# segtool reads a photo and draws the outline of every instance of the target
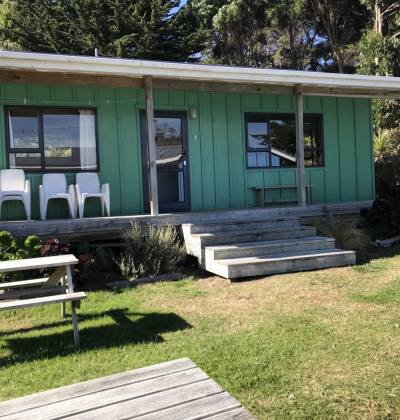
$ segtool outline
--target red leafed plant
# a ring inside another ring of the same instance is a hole
[[[41,250],[42,256],[51,256],[64,255],[70,253],[70,244],[63,242],[60,241],[56,238],[51,238],[46,241]]]

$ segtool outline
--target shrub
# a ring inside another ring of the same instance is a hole
[[[374,233],[374,237],[381,239],[390,238],[400,234],[400,186],[393,189],[391,194],[388,198],[375,200],[371,208],[361,210],[361,215],[363,218],[364,226],[372,229]]]
[[[0,231],[0,260],[3,261],[39,257],[41,254],[42,245],[40,239],[36,236],[32,235],[27,237],[20,247],[14,236],[9,231]],[[14,273],[0,273],[0,281],[18,280],[24,278],[24,274],[20,272]]]
[[[108,272],[112,271],[116,269],[116,264],[114,252],[110,248],[106,247],[102,247],[98,246],[94,251],[94,258],[96,262],[96,268],[99,270],[103,271]]]
[[[317,225],[318,230],[321,235],[334,238],[337,247],[346,250],[365,251],[369,245],[369,237],[364,231],[356,226],[354,221],[341,217],[335,217],[329,212],[327,210],[325,215]]]
[[[70,253],[70,244],[63,242],[59,241],[57,238],[51,238],[46,241],[41,250],[42,256],[48,256],[65,255]]]
[[[25,239],[23,243],[23,247],[19,250],[21,257],[22,258],[34,258],[39,257],[43,254],[41,253],[42,247],[42,243],[38,236],[30,235]]]
[[[178,234],[176,230],[173,226],[159,227],[150,226],[149,231],[147,235],[143,235],[140,226],[136,223],[131,226],[125,233],[125,250],[118,261],[118,265],[123,276],[131,278],[162,274],[174,272],[185,257],[186,253],[179,240]]]

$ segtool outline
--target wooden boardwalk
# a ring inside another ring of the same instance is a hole
[[[5,419],[31,420],[72,419],[80,420],[105,419],[175,419],[229,419],[244,420],[253,418],[247,410],[243,408],[237,400],[225,391],[190,360],[185,358],[93,380],[59,388],[0,403],[0,418]]]

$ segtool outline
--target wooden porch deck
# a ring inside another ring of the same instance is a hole
[[[9,420],[15,419],[22,420],[39,419],[66,419],[73,418],[82,420],[91,419],[129,419],[134,418],[142,420],[157,419],[229,419],[244,420],[253,418],[249,412],[233,397],[211,379],[189,359],[185,358],[140,369],[63,387],[0,403],[0,417]]]
[[[130,226],[133,221],[144,227],[151,225],[180,225],[184,223],[195,223],[243,220],[251,220],[270,219],[284,217],[315,217],[323,215],[326,208],[333,214],[347,214],[358,213],[363,208],[371,206],[372,201],[366,201],[320,204],[311,205],[303,207],[293,206],[286,206],[244,209],[215,210],[198,212],[187,212],[168,214],[162,214],[158,216],[141,215],[118,216],[77,219],[65,219],[24,221],[0,221],[0,231],[5,230],[18,237],[24,237],[30,235],[37,235],[43,238],[56,237],[72,241],[77,240],[103,240],[120,238],[124,229]]]

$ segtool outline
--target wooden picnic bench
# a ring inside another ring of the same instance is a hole
[[[216,419],[249,420],[254,418],[242,405],[189,359],[185,358],[163,363],[67,386],[7,401],[0,402],[0,417],[5,420],[58,419],[77,419],[81,420],[104,419],[134,419],[141,420]]]
[[[65,317],[65,304],[70,301],[75,345],[79,349],[79,336],[76,309],[82,299],[86,297],[85,292],[74,292],[72,277],[72,267],[79,262],[73,254],[17,260],[4,261],[0,262],[0,273],[27,271],[35,270],[35,271],[52,269],[56,270],[49,277],[0,283],[0,310],[9,310],[25,308],[35,306],[53,304],[61,304],[61,315]]]
[[[283,199],[281,198],[277,200],[271,199],[267,196],[267,192],[287,190],[297,190],[299,185],[277,185],[275,186],[256,186],[251,188],[257,193],[257,202],[259,207],[264,207],[268,204],[280,203],[278,204],[298,202],[297,195],[295,199],[291,198],[287,199]],[[311,193],[312,185],[305,185],[306,191],[306,198],[307,204],[312,204],[312,197]]]

